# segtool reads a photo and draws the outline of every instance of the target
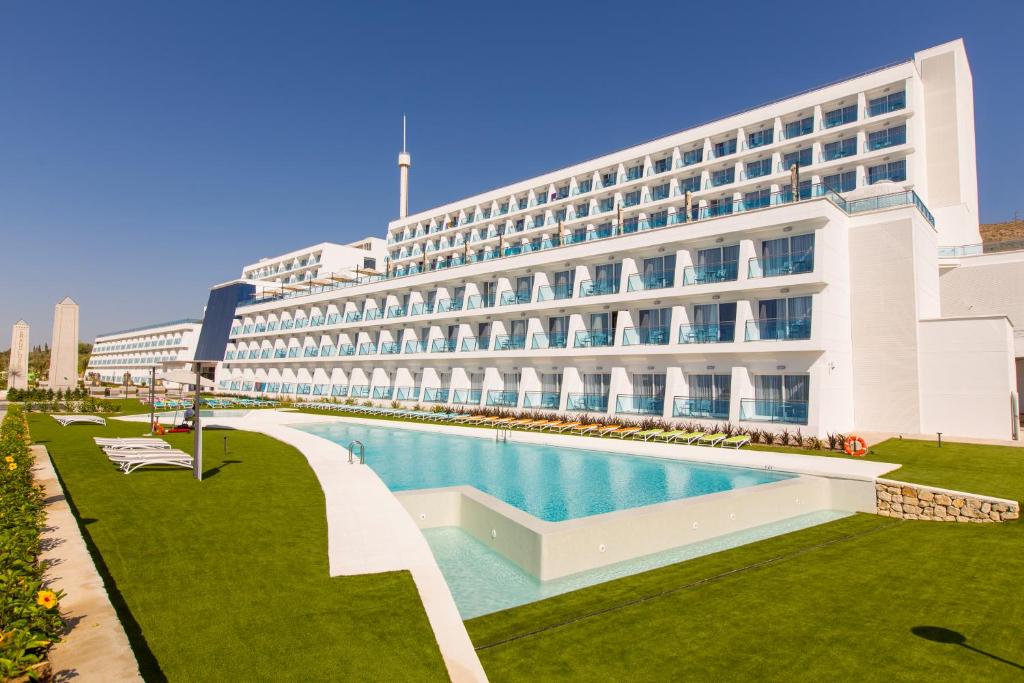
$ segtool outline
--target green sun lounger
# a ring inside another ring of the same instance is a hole
[[[727,438],[727,434],[723,433],[716,433],[703,436],[698,439],[698,443],[702,445],[708,445],[713,446],[719,444]]]
[[[727,447],[737,449],[750,443],[750,437],[746,435],[737,435],[723,440],[721,444],[723,448]]]
[[[660,429],[651,429],[632,434],[632,439],[641,439],[647,441],[651,439],[664,432],[664,430]]]

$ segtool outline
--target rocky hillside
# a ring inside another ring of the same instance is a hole
[[[983,242],[988,243],[1001,242],[1013,240],[1024,240],[1024,219],[1004,222],[988,224],[981,224],[980,229]]]

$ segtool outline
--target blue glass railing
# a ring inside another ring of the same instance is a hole
[[[497,407],[516,407],[518,404],[518,392],[514,391],[508,391],[492,390],[487,393],[486,405]]]
[[[560,402],[560,396],[559,392],[545,392],[526,392],[524,398],[524,408],[530,408],[558,410]]]
[[[735,323],[729,323],[690,325],[681,325],[679,332],[679,343],[684,344],[707,343],[726,343],[734,341],[735,333]]]
[[[603,347],[612,346],[614,342],[614,333],[606,330],[592,331],[577,331],[575,337],[574,346],[578,348],[591,347]]]
[[[334,355],[335,347],[332,345],[325,345],[320,348],[320,357],[329,357]]]
[[[659,415],[663,414],[664,408],[664,398],[656,396],[619,394],[616,398],[615,414],[648,415]]]
[[[466,405],[479,405],[482,397],[482,390],[476,389],[460,389],[454,391],[451,403]]]
[[[532,338],[531,349],[537,349],[560,348],[566,348],[567,342],[567,334],[563,333],[550,334],[540,333],[535,333]]]
[[[740,399],[740,420],[747,421],[784,423],[795,424],[807,424],[808,418],[808,403],[804,401],[788,401],[753,399]]]
[[[674,285],[674,274],[666,272],[656,272],[645,274],[633,274],[629,276],[627,290],[628,292],[669,288]]]
[[[433,306],[429,306],[424,303],[417,303],[412,305],[410,315],[415,316],[425,314],[433,314]]]
[[[401,386],[403,387],[396,387],[395,399],[401,401],[418,400],[420,393],[420,389],[417,387]]]
[[[868,105],[868,116],[872,117],[895,111],[904,109],[906,105],[905,91],[900,93],[894,93],[885,97],[870,101]]]
[[[331,389],[331,397],[344,397],[348,395],[348,385],[333,385]]]
[[[440,403],[447,402],[449,397],[449,388],[423,388],[423,401],[431,403]]]
[[[559,284],[561,285],[539,287],[537,301],[559,300],[571,298],[573,290],[572,285],[566,284]]]
[[[353,344],[343,344],[338,346],[338,356],[350,356],[355,354],[355,348]]]
[[[457,348],[457,339],[438,339],[433,341],[430,352],[437,353],[455,352]]]
[[[567,394],[566,410],[570,411],[589,412],[607,412],[609,400],[607,394],[577,393],[571,393]]]
[[[392,387],[374,387],[372,391],[372,397],[375,399],[391,399],[394,391]]]
[[[750,320],[746,321],[745,341],[771,340],[805,340],[810,338],[811,332],[811,317],[794,319],[777,319],[779,318]]]
[[[378,308],[374,308],[366,311],[364,316],[364,320],[369,321],[379,319],[384,317],[384,313],[382,309]]]
[[[298,358],[300,349],[296,346],[288,347],[287,358]]]
[[[684,267],[683,275],[683,285],[715,283],[738,280],[738,261],[728,261],[719,263]]]
[[[396,354],[400,353],[401,349],[399,342],[385,342],[380,345],[380,352],[382,355],[387,354]]]
[[[624,329],[623,340],[623,346],[636,345],[664,345],[669,343],[670,340],[669,327],[628,327]]]
[[[518,293],[510,291],[506,291],[501,294],[500,300],[501,305],[515,305],[529,303],[532,298],[530,292]]]
[[[496,351],[525,349],[525,343],[526,339],[525,335],[500,335],[494,337],[494,350]]]
[[[349,312],[345,318],[345,322],[354,322],[361,321],[363,316],[360,312]],[[284,323],[282,323],[282,327],[284,327]]]
[[[489,348],[490,338],[486,336],[482,337],[467,337],[462,340],[461,347],[461,351],[467,352],[486,350]]]
[[[358,351],[358,355],[371,355],[377,353],[377,343],[364,343],[359,345]]]
[[[318,355],[319,349],[316,347],[306,347],[303,351],[303,357],[315,357]]]
[[[461,310],[463,306],[463,301],[455,299],[441,299],[436,304],[436,312],[441,313]]]
[[[619,280],[597,279],[599,280],[585,280],[580,282],[580,296],[583,297],[617,294],[619,291]]]
[[[771,277],[812,272],[814,268],[814,252],[812,248],[808,251],[765,258],[754,257],[749,260],[748,271],[748,278]]]
[[[370,385],[350,385],[350,397],[355,398],[369,398],[370,394]]]
[[[402,306],[393,306],[388,309],[387,316],[389,318],[402,317],[406,315],[406,308]]]
[[[405,343],[404,350],[405,353],[427,353],[428,343],[425,341],[408,341]]]
[[[728,398],[719,399],[701,398],[695,398],[683,396],[673,398],[673,417],[728,419],[730,402]]]

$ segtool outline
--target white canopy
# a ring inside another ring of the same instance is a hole
[[[196,376],[194,372],[182,369],[165,370],[162,374],[162,379],[164,380],[186,385],[195,383]],[[200,380],[200,389],[213,389],[216,387],[215,383],[211,380],[201,377]]]

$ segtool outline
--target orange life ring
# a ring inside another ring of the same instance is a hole
[[[867,446],[865,440],[861,437],[855,435],[851,435],[844,441],[844,452],[849,455],[856,457],[861,457],[865,455],[867,451]]]

